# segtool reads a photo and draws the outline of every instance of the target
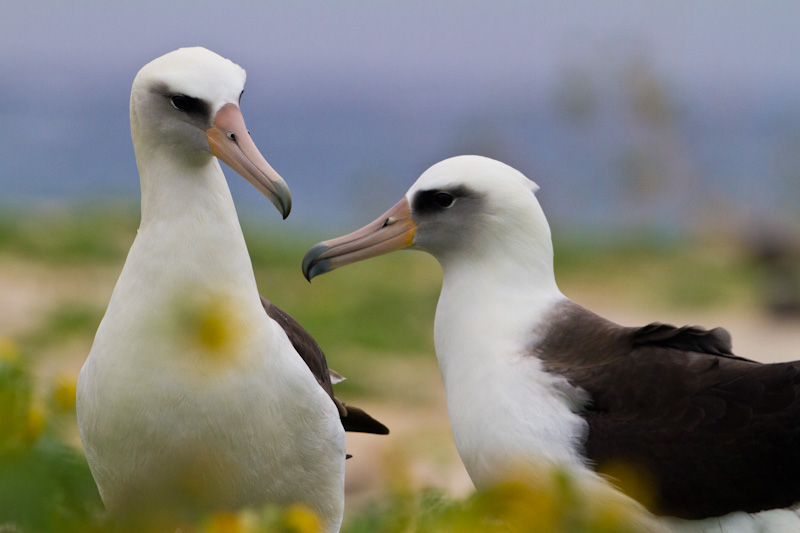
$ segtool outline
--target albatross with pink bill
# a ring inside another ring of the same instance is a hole
[[[535,194],[539,187],[518,171],[502,163],[480,156],[461,156],[442,161],[427,170],[393,208],[359,231],[315,245],[305,256],[302,269],[308,279],[347,264],[401,248],[421,249],[435,256],[443,270],[443,283],[435,318],[434,338],[455,444],[473,482],[479,488],[487,488],[525,473],[541,474],[543,469],[562,468],[587,489],[613,491],[613,484],[597,473],[607,465],[624,464],[637,470],[651,486],[653,499],[648,512],[639,513],[642,531],[742,533],[800,531],[797,509],[800,495],[800,362],[762,364],[734,355],[726,330],[652,324],[642,327],[623,327],[603,318],[564,297],[556,284],[550,228]]]
[[[344,506],[345,430],[387,434],[387,428],[359,409],[344,405],[333,397],[331,375],[320,347],[298,323],[260,295],[232,198],[218,160],[222,160],[269,198],[285,219],[291,210],[291,197],[284,181],[263,158],[250,137],[239,107],[245,81],[245,70],[205,48],[178,49],[146,64],[134,79],[130,103],[131,131],[142,188],[142,222],[78,380],[77,408],[80,433],[90,468],[106,507],[119,522],[129,526],[169,528],[194,521],[198,515],[268,504],[303,504],[318,515],[325,532],[339,531]]]

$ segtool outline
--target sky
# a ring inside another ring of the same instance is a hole
[[[553,218],[588,225],[620,219],[632,225],[646,217],[635,204],[654,199],[657,205],[648,211],[660,225],[672,226],[684,216],[681,205],[700,196],[720,211],[744,203],[754,212],[790,210],[797,202],[800,159],[800,3],[787,1],[763,3],[736,1],[429,1],[155,2],[3,2],[0,38],[0,204],[53,204],[137,198],[138,182],[128,126],[129,85],[141,65],[180,46],[202,45],[240,64],[249,72],[242,109],[257,145],[292,188],[295,207],[291,223],[299,227],[364,222],[386,210],[430,164],[467,150],[504,159],[540,183],[546,212]],[[667,97],[672,117],[666,127],[643,125],[620,96],[633,65]],[[667,168],[654,196],[635,195],[624,177],[641,157]],[[231,172],[226,172],[240,210],[263,217],[270,204]],[[578,121],[558,109],[559,95],[572,93],[591,104],[592,118]]]

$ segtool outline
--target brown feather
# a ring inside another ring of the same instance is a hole
[[[293,346],[312,372],[319,384],[328,394],[338,409],[343,426],[346,431],[380,434],[389,434],[388,428],[362,410],[351,406],[346,406],[334,396],[330,373],[325,356],[318,344],[308,332],[295,320],[287,313],[262,296],[261,301],[266,313],[284,330]]]
[[[651,324],[642,328],[623,328],[571,302],[565,302],[552,312],[542,341],[532,348],[548,370],[559,374],[588,393],[592,401],[581,414],[589,424],[589,433],[584,445],[587,459],[601,470],[604,464],[626,463],[642,471],[653,483],[653,512],[691,519],[719,516],[735,511],[753,512],[791,506],[800,500],[800,363],[762,364],[732,355],[730,336],[725,330]]]

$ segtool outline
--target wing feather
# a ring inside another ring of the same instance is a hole
[[[334,396],[333,387],[334,379],[337,384],[345,378],[327,367],[327,363],[324,353],[310,334],[295,320],[287,313],[262,296],[261,301],[267,314],[282,327],[297,352],[312,372],[320,386],[327,392],[339,411],[343,426],[346,431],[360,432],[380,434],[389,434],[388,428],[362,410],[351,406],[346,406]]]
[[[560,374],[589,394],[591,401],[582,414],[590,427],[584,450],[589,461],[602,471],[605,465],[625,463],[640,471],[651,484],[654,512],[691,519],[719,516],[735,511],[753,512],[790,506],[800,501],[800,363],[761,364],[733,355],[729,335],[725,330],[652,324],[641,328],[623,328],[569,302],[552,317],[559,335],[548,335],[535,351],[549,370]]]

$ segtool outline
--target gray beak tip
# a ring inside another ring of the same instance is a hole
[[[302,262],[302,270],[305,277],[309,282],[318,275],[323,274],[332,270],[330,261],[326,259],[320,259],[320,256],[329,249],[326,245],[320,243],[311,248],[305,255]]]

